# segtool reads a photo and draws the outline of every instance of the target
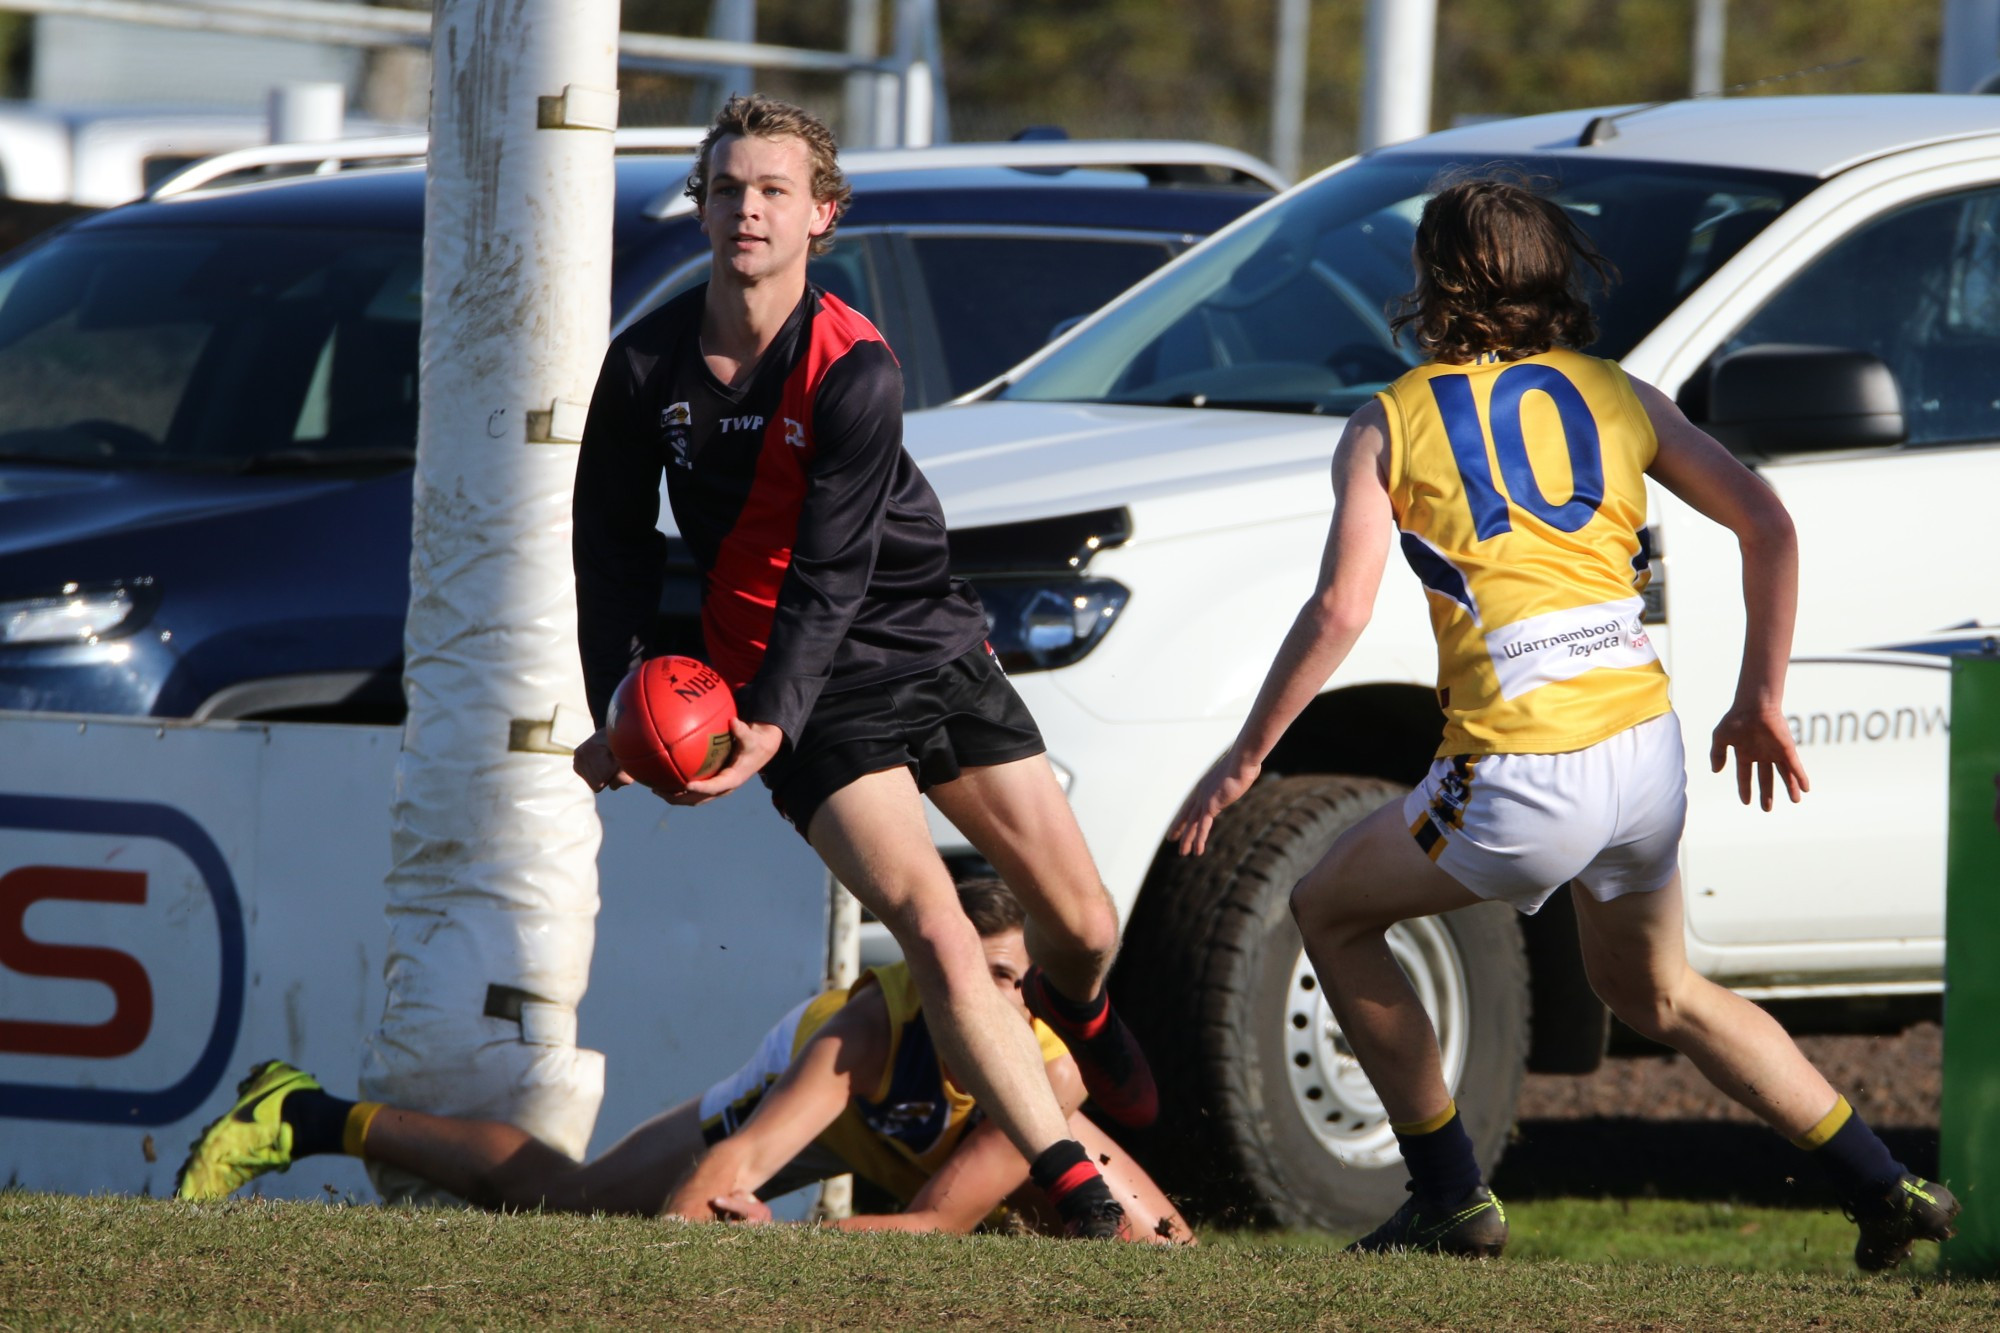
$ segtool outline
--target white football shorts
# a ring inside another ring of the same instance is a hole
[[[1506,754],[1439,758],[1404,802],[1403,815],[1419,845],[1437,865],[1478,896],[1507,902],[1526,915],[1535,913],[1557,887],[1576,879],[1599,902],[1664,887],[1674,875],[1687,806],[1685,761],[1678,719],[1670,711],[1582,750],[1558,754]]]

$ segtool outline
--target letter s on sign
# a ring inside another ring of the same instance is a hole
[[[116,1007],[110,1019],[96,1025],[0,1019],[0,1052],[102,1058],[120,1057],[140,1048],[151,1031],[154,1005],[151,984],[141,963],[129,954],[107,948],[44,944],[28,938],[23,925],[29,907],[43,900],[144,904],[148,879],[144,873],[27,865],[0,876],[0,966],[25,975],[95,981],[107,986],[115,996]]]

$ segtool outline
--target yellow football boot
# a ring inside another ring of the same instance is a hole
[[[293,1129],[281,1119],[281,1107],[287,1093],[321,1087],[309,1074],[274,1059],[256,1066],[238,1088],[238,1098],[231,1110],[210,1124],[190,1146],[189,1155],[177,1174],[175,1194],[179,1199],[201,1201],[223,1199],[251,1180],[272,1171],[285,1171],[292,1163]]]

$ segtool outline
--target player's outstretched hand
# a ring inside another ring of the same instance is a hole
[[[727,1222],[750,1224],[767,1224],[773,1221],[772,1210],[752,1193],[746,1192],[711,1198],[708,1204],[718,1219]]]
[[[1203,855],[1213,822],[1220,812],[1242,796],[1258,778],[1262,763],[1240,757],[1233,747],[1207,773],[1186,800],[1167,833],[1169,841],[1176,842],[1181,855]]]
[[[684,793],[662,794],[671,804],[691,806],[702,804],[731,792],[757,774],[778,752],[784,740],[783,729],[773,724],[748,722],[739,718],[732,720],[730,727],[734,744],[730,758],[723,768],[707,779],[690,782]]]
[[[610,749],[606,730],[600,729],[575,748],[573,755],[573,770],[595,792],[623,787],[635,781],[622,768]]]
[[[1780,779],[1794,804],[1810,787],[1786,720],[1775,707],[1738,703],[1726,714],[1714,731],[1710,755],[1713,772],[1722,773],[1730,750],[1736,751],[1736,781],[1741,802],[1747,806],[1752,801],[1753,771],[1761,809],[1771,811]]]

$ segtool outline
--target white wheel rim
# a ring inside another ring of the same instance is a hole
[[[1297,1113],[1331,1155],[1345,1167],[1377,1170],[1400,1162],[1400,1153],[1381,1102],[1343,1034],[1302,946],[1292,969],[1282,1018],[1286,1069]],[[1390,951],[1412,983],[1437,1033],[1445,1082],[1455,1096],[1463,1072],[1469,1036],[1469,997],[1464,965],[1453,937],[1438,918],[1423,918],[1394,925],[1385,935]]]

